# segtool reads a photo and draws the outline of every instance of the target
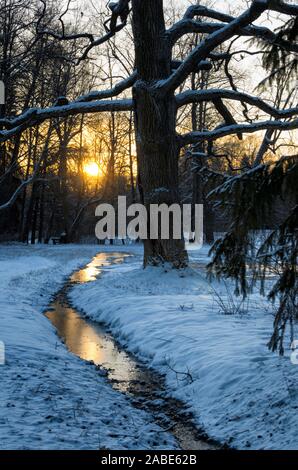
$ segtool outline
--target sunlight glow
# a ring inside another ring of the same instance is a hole
[[[84,165],[84,172],[90,176],[95,177],[97,177],[98,176],[100,172],[99,165],[95,162],[89,162]]]

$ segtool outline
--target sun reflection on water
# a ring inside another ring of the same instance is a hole
[[[56,327],[58,335],[63,339],[68,349],[74,354],[87,361],[92,361],[97,365],[101,365],[107,367],[109,377],[119,382],[117,388],[121,390],[126,390],[130,381],[135,380],[139,373],[136,369],[134,361],[123,351],[119,350],[114,340],[107,334],[99,323],[84,319],[75,309],[70,306],[66,293],[62,290],[50,307],[50,309],[45,315],[52,323]],[[101,253],[94,258],[86,267],[78,271],[71,276],[71,281],[75,283],[84,283],[96,280],[101,273],[103,267],[109,266],[113,263],[119,263],[129,255],[122,253]]]

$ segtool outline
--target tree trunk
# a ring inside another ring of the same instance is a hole
[[[194,224],[195,204],[203,204],[204,212],[204,234],[206,243],[212,245],[214,242],[214,215],[211,204],[208,202],[204,188],[204,182],[199,170],[204,166],[200,158],[198,159],[194,159],[193,164],[193,183],[192,194],[193,216],[193,231],[194,229]],[[197,104],[195,102],[192,106],[192,131],[202,131],[207,127],[206,116],[206,103],[201,103]],[[208,72],[202,70],[199,75],[195,73],[192,74],[192,90],[199,88],[202,90],[207,89],[208,79]],[[194,152],[199,152],[206,153],[206,150],[204,142],[199,142],[198,144],[193,146]],[[195,79],[198,75],[198,80]]]
[[[168,204],[179,203],[178,178],[178,167],[179,147],[176,134],[176,110],[174,92],[161,97],[154,89],[154,84],[170,75],[171,71],[171,49],[165,34],[165,26],[162,0],[133,0],[133,28],[135,43],[136,66],[138,71],[139,78],[135,85],[133,90],[136,107],[136,135],[137,153],[141,184],[144,192],[144,202],[148,212],[150,204]],[[176,267],[184,267],[187,263],[187,255],[183,238],[179,240],[170,239],[165,241],[160,238],[156,240],[144,240],[144,266],[151,265],[159,265],[165,262],[169,262]]]
[[[58,223],[59,231],[59,236],[64,232],[67,240],[68,234],[68,216],[69,210],[67,196],[68,196],[67,183],[67,170],[68,172],[67,163],[67,148],[68,142],[65,131],[63,138],[60,149],[59,172],[60,183],[59,200],[61,207],[62,214],[61,218]]]
[[[214,214],[212,208],[212,207],[209,202],[205,198],[204,209],[204,222],[205,220],[204,226],[205,238],[205,242],[210,245],[213,245],[214,241]]]
[[[44,222],[44,215],[45,195],[45,187],[44,183],[41,183],[41,187],[40,204],[39,223],[38,242],[38,243],[42,243],[43,242]]]
[[[33,214],[32,220],[31,233],[31,244],[35,244],[36,237],[37,223],[38,214],[39,208],[39,196],[38,194],[36,198],[35,198]],[[39,187],[38,190],[39,192]]]
[[[29,241],[29,236],[30,228],[32,225],[33,212],[34,208],[36,194],[37,184],[33,183],[31,192],[29,202],[28,208],[25,217],[25,221],[22,235],[22,239],[23,243],[28,243]]]
[[[133,119],[133,115],[131,112],[129,119],[129,136],[128,134],[129,142],[129,159],[130,179],[130,184],[131,192],[132,204],[136,203],[135,185],[134,182],[133,164],[132,145]]]

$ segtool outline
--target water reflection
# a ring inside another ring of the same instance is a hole
[[[72,275],[69,282],[61,289],[45,314],[56,328],[58,334],[63,340],[70,351],[84,360],[93,361],[96,365],[103,366],[107,373],[109,379],[113,381],[113,387],[138,400],[141,408],[149,411],[155,418],[158,424],[167,429],[171,429],[171,433],[176,437],[182,449],[187,450],[195,450],[216,449],[214,445],[206,441],[190,421],[182,404],[176,400],[164,395],[164,379],[155,372],[142,366],[131,356],[119,349],[113,337],[108,334],[100,324],[83,318],[70,304],[67,293],[73,284],[93,281],[106,269],[113,264],[123,262],[125,257],[130,256],[122,253],[100,253],[87,266]]]
[[[98,322],[93,322],[89,320],[85,320],[75,309],[71,307],[67,298],[67,288],[60,291],[55,299],[50,306],[49,311],[45,313],[47,317],[57,329],[57,334],[61,337],[70,351],[85,360],[92,361],[97,365],[101,365],[107,369],[109,378],[116,381],[115,387],[124,391],[128,391],[130,382],[139,378],[140,373],[135,362],[124,351],[120,351],[116,345],[112,337],[107,334]],[[73,274],[70,279],[71,281],[69,288],[73,283],[84,283],[94,281],[101,273],[103,268],[115,263],[123,262],[124,258],[130,255],[120,253],[101,253],[94,258],[87,266]]]
[[[136,379],[137,372],[134,364],[128,355],[118,349],[114,342],[98,323],[84,320],[75,310],[62,304],[58,298],[51,306],[51,310],[45,314],[56,328],[59,335],[64,341],[69,350],[81,358],[88,361],[92,361],[97,365],[101,365],[108,369],[109,379],[116,379],[119,383],[119,388],[126,389],[128,384],[123,383]]]
[[[84,268],[72,274],[69,280],[74,283],[84,283],[93,281],[97,279],[101,273],[101,268],[109,266],[112,264],[117,264],[122,263],[124,259],[130,255],[123,253],[117,253],[115,252],[111,254],[107,253],[101,253],[95,256],[91,262],[87,264]]]

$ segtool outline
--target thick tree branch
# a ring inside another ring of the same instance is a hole
[[[171,44],[174,45],[183,35],[193,33],[205,33],[209,34],[220,30],[223,26],[223,24],[202,22],[194,19],[195,16],[205,17],[218,20],[225,23],[232,23],[236,18],[230,15],[225,14],[204,6],[198,5],[193,6],[189,7],[183,19],[172,26],[167,32]],[[270,43],[273,43],[291,52],[298,52],[298,45],[282,39],[268,28],[259,26],[249,25],[238,29],[237,35],[246,36],[252,36],[260,38]],[[274,0],[272,1],[268,0],[266,8],[289,15],[298,15],[298,7],[294,5],[288,5],[283,2]]]
[[[133,110],[133,99],[122,99],[124,100],[104,101],[98,101],[86,103],[82,102],[75,102],[67,105],[41,109],[35,108],[30,109],[19,116],[11,120],[5,119],[0,120],[0,126],[5,127],[7,130],[0,131],[0,143],[8,140],[15,135],[36,124],[41,123],[48,119],[58,118],[72,116],[80,114],[88,114],[101,112],[129,111]]]
[[[184,16],[184,19],[192,19],[196,16],[207,17],[218,20],[224,22],[229,22],[233,20],[233,16],[226,14],[205,6],[199,5],[191,5],[187,10]],[[281,0],[269,0],[267,3],[267,8],[274,11],[288,15],[292,15],[297,16],[298,14],[298,6],[296,5],[289,4]]]
[[[286,118],[290,118],[298,114],[298,107],[280,110],[275,108],[264,101],[261,98],[238,91],[223,89],[210,89],[208,90],[189,90],[177,95],[176,100],[177,106],[180,107],[189,104],[207,101],[213,101],[217,99],[225,99],[234,100],[247,103],[258,108],[276,119]]]
[[[215,23],[200,22],[192,19],[183,19],[170,28],[167,33],[172,46],[183,36],[187,34],[212,34],[223,28],[223,24]],[[248,27],[239,28],[235,34],[248,37],[257,37],[271,44],[273,43],[290,52],[297,53],[298,51],[298,45],[290,42],[281,38],[268,28],[256,26],[246,26]]]
[[[254,161],[253,166],[255,167],[262,163],[264,155],[268,150],[270,144],[271,138],[274,132],[274,130],[268,130],[265,134],[261,145],[258,151]]]
[[[159,82],[158,87],[163,93],[170,92],[178,88],[180,84],[184,82],[197,64],[208,57],[209,54],[221,44],[232,37],[239,29],[248,25],[259,17],[266,9],[268,5],[268,0],[254,0],[250,8],[237,18],[225,25],[202,41],[189,55],[178,69],[166,80]]]
[[[213,103],[216,109],[220,115],[224,118],[225,124],[226,125],[236,125],[237,123],[232,114],[229,110],[225,105],[221,98],[217,98],[213,100]],[[242,134],[238,134],[239,141],[240,140],[242,140]]]
[[[285,2],[281,0],[269,0],[269,4],[268,6],[270,10],[280,13],[292,16],[298,16],[298,5],[290,4]]]
[[[208,7],[200,5],[191,5],[187,10],[184,16],[184,19],[193,19],[195,16],[206,17],[218,20],[218,21],[227,22],[227,23],[233,20],[233,17],[230,15],[228,15]]]
[[[286,131],[293,130],[298,128],[298,119],[290,122],[278,121],[265,121],[252,124],[240,124],[228,126],[216,129],[212,131],[208,131],[198,132],[196,131],[185,134],[179,137],[181,147],[192,144],[195,144],[201,141],[214,141],[218,139],[226,136],[233,135],[241,133],[252,133],[264,130],[275,130]]]

